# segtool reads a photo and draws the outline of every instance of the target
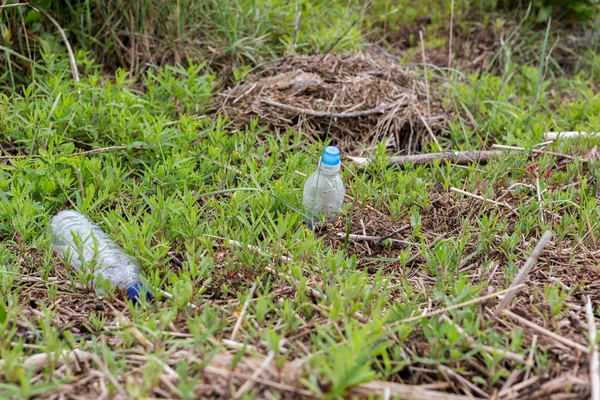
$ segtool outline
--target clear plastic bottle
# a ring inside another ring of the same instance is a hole
[[[340,151],[337,147],[329,146],[325,148],[317,169],[307,180],[304,187],[303,202],[306,212],[308,225],[312,230],[314,225],[324,219],[329,222],[335,222],[339,216],[340,209],[343,203],[345,192],[344,186],[340,173]]]
[[[48,231],[52,239],[52,246],[65,263],[70,264],[74,269],[79,270],[83,267],[93,270],[95,276],[101,275],[115,286],[126,291],[130,300],[136,302],[143,289],[140,279],[141,268],[138,262],[132,257],[128,255],[94,223],[78,211],[66,210],[60,212],[52,218],[48,227]],[[149,293],[145,294],[149,299]]]

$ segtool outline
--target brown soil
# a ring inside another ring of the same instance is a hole
[[[426,86],[409,70],[404,69],[388,58],[366,54],[354,54],[341,56],[290,56],[262,67],[247,77],[244,83],[220,93],[213,105],[214,109],[229,119],[234,128],[245,129],[254,118],[274,129],[293,129],[306,135],[312,140],[329,138],[344,151],[359,155],[372,151],[378,142],[386,140],[389,147],[396,151],[405,150],[409,153],[418,151],[431,136],[429,129],[436,135],[440,134],[446,117],[441,108],[439,96],[433,87],[429,88],[429,106]]]

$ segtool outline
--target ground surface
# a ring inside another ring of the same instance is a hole
[[[355,397],[408,398],[580,399],[590,396],[589,321],[585,307],[589,300],[597,323],[599,242],[597,138],[545,141],[544,131],[595,131],[599,121],[598,70],[595,52],[564,53],[569,44],[544,35],[546,27],[498,16],[489,36],[457,9],[452,68],[448,69],[448,19],[432,20],[391,31],[380,11],[360,40],[361,53],[293,56],[244,68],[223,81],[221,64],[153,67],[132,77],[120,70],[110,79],[82,53],[77,54],[82,80],[74,84],[66,56],[48,55],[34,63],[38,71],[29,87],[15,87],[0,96],[0,388],[1,398],[328,398]],[[133,307],[119,292],[98,298],[88,277],[75,273],[54,255],[43,229],[55,213],[70,207],[86,213],[143,265],[145,281],[155,298]],[[301,204],[302,186],[326,143],[337,143],[347,156],[369,157],[367,167],[344,158],[343,176],[348,194],[338,222],[312,232],[306,228]],[[435,163],[422,166],[388,164],[388,155],[445,150],[480,150],[496,144],[513,146],[486,164]],[[504,311],[496,307],[546,231],[554,235]],[[418,30],[426,31],[426,64],[419,57]],[[589,36],[557,27],[551,30],[571,39]],[[369,115],[338,115],[372,110],[384,104],[393,106]]]

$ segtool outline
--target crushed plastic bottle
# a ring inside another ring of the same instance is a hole
[[[340,209],[343,203],[345,192],[344,186],[340,173],[340,150],[334,146],[329,146],[325,148],[317,169],[307,180],[304,187],[303,202],[306,211],[307,223],[310,229],[314,228],[315,224],[324,219],[329,222],[335,222],[339,216]]]
[[[135,303],[143,290],[143,286],[140,281],[140,275],[141,269],[139,263],[132,257],[128,255],[94,223],[81,213],[73,210],[66,210],[60,212],[52,218],[48,227],[48,231],[52,239],[52,247],[65,262],[75,269],[80,271],[83,267],[92,269],[95,276],[101,275],[105,279],[109,280],[111,284],[127,292],[128,298]],[[150,298],[148,291],[145,295]]]

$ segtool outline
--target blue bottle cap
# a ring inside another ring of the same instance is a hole
[[[340,164],[340,151],[337,147],[333,146],[329,146],[325,148],[322,156],[321,161],[324,165],[331,166],[336,166]]]
[[[136,283],[128,287],[127,292],[128,298],[136,305],[139,301],[141,291],[146,293],[146,300],[149,301],[153,298],[150,292],[145,290],[142,284],[140,283]]]

